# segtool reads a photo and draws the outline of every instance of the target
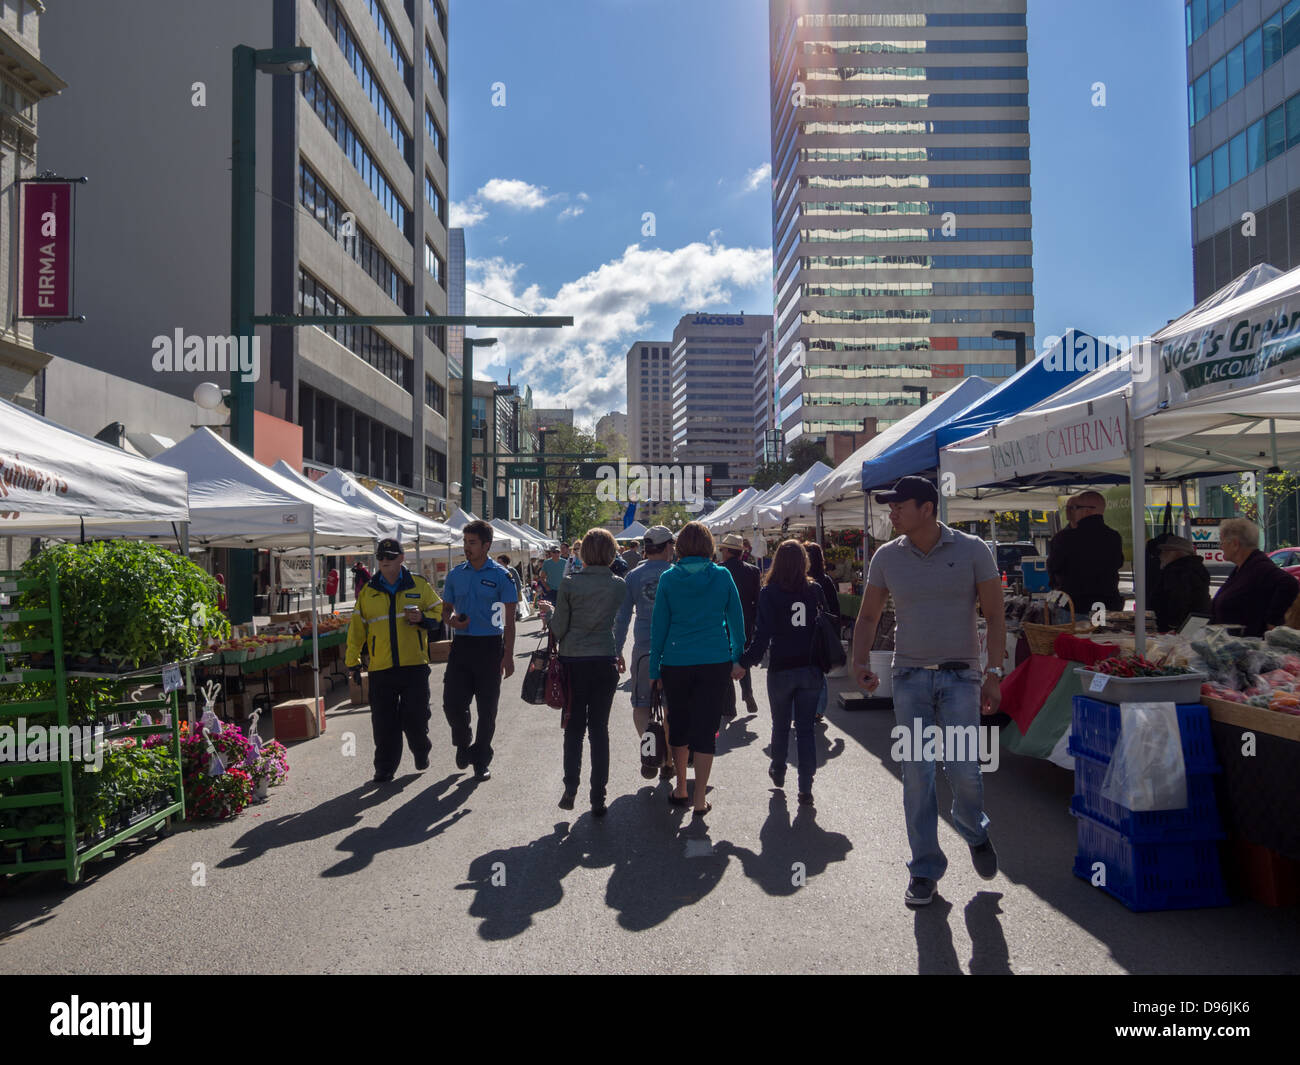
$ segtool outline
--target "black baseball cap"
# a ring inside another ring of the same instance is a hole
[[[376,551],[376,557],[382,560],[386,557],[396,557],[404,553],[400,544],[396,539],[389,538],[379,540]]]
[[[906,476],[899,479],[890,491],[875,494],[875,502],[885,504],[913,500],[918,503],[932,503],[937,510],[939,499],[935,485],[921,476]]]

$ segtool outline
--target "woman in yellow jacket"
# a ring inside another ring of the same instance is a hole
[[[432,745],[429,736],[430,704],[428,647],[431,631],[441,619],[442,603],[427,580],[411,573],[402,565],[404,557],[400,544],[394,539],[380,540],[376,554],[378,572],[360,590],[348,629],[346,664],[355,679],[359,680],[361,651],[366,648],[369,659],[371,716],[375,744],[374,783],[392,781],[401,759],[403,733],[407,739],[417,770],[427,769]]]

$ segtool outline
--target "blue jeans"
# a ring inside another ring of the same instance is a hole
[[[811,793],[816,764],[814,718],[819,694],[824,687],[824,677],[814,666],[768,671],[767,684],[772,720],[771,761],[774,768],[783,774],[788,758],[790,724],[793,716],[797,744],[799,793]]]
[[[901,762],[905,819],[912,859],[907,863],[911,876],[941,879],[948,863],[939,845],[935,758],[915,758],[918,747],[924,755],[924,744],[912,738],[934,724],[946,734],[948,727],[980,727],[981,674],[977,670],[943,671],[914,668],[895,668],[892,672],[893,699],[897,726],[907,730],[901,740],[895,732],[894,757],[903,752]],[[978,743],[966,750],[967,760],[949,760],[954,752],[944,749],[944,770],[953,793],[952,820],[955,828],[971,847],[987,840],[989,820],[983,810],[983,792]]]
[[[825,676],[821,676],[821,690],[815,710],[815,715],[824,715],[828,702],[828,683]]]

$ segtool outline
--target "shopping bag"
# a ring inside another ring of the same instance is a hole
[[[558,642],[553,633],[549,634],[545,689],[547,706],[565,711],[562,725],[567,723],[570,695],[567,667],[559,658],[558,649]]]
[[[664,762],[667,756],[667,751],[661,689],[652,687],[652,698],[650,719],[640,741],[640,753],[642,766],[647,769],[658,769]]]
[[[819,609],[814,624],[812,644],[812,662],[824,675],[845,664],[847,660],[843,646],[840,642],[838,628],[828,613]]]
[[[547,701],[546,681],[550,652],[542,646],[543,638],[538,639],[538,644],[531,653],[528,665],[523,677],[522,694],[523,701],[531,705],[545,705]]]

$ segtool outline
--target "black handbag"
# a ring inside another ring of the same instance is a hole
[[[839,627],[828,612],[819,607],[813,629],[811,654],[812,662],[824,675],[845,664],[847,660],[844,650],[839,638]]]
[[[522,698],[524,702],[533,705],[547,705],[546,692],[547,670],[550,658],[550,652],[542,647],[542,642],[545,638],[544,632],[539,639],[537,646],[531,654],[528,666],[524,674],[522,686]]]
[[[640,755],[643,768],[652,770],[657,769],[663,764],[668,756],[666,742],[661,689],[653,688],[650,719],[640,741]]]

